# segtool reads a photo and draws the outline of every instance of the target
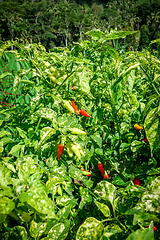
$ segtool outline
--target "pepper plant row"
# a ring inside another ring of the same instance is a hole
[[[5,43],[0,49],[1,64],[0,73],[2,81],[9,81],[12,77],[14,81],[1,85],[3,93],[0,100],[0,177],[0,233],[2,239],[40,239],[47,240],[51,239],[64,240],[74,239],[78,240],[91,239],[97,240],[114,239],[141,239],[150,240],[159,239],[160,232],[158,227],[160,211],[159,203],[160,199],[160,165],[159,161],[160,151],[160,129],[159,116],[160,112],[159,59],[158,52],[151,53],[146,50],[139,52],[125,52],[117,51],[109,44],[111,40],[124,37],[135,32],[117,32],[105,33],[94,30],[87,33],[89,40],[74,44],[71,50],[64,48],[55,48],[47,52],[41,44],[32,44],[24,45],[18,41]],[[17,50],[8,50],[13,44]]]

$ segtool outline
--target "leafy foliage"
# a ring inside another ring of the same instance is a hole
[[[113,48],[107,45],[108,37],[101,31],[93,31],[88,33],[92,39],[75,44],[71,50],[64,48],[56,48],[47,53],[45,48],[39,44],[31,44],[25,45],[16,41],[5,43],[1,48],[1,74],[2,80],[13,78],[3,89],[2,100],[5,104],[0,106],[0,143],[0,155],[1,159],[0,168],[0,222],[2,239],[77,239],[158,239],[159,229],[154,232],[153,225],[158,226],[160,213],[159,204],[159,179],[160,167],[158,162],[160,153],[159,140],[159,66],[158,52],[153,55],[146,50],[139,52],[119,53]],[[84,109],[89,115],[85,116],[74,111],[70,101],[73,101],[79,110]],[[58,161],[58,147],[60,143],[65,148]],[[113,38],[122,37],[122,32],[115,32],[109,36]],[[101,163],[104,168],[104,174],[100,172],[97,165]],[[12,45],[16,46],[17,50],[6,50]],[[141,129],[134,129],[135,124],[141,125]],[[123,32],[123,37],[134,32]],[[104,178],[107,173],[110,178]]]

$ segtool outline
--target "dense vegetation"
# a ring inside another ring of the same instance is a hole
[[[21,39],[26,43],[41,43],[48,50],[54,47],[63,46],[72,47],[74,42],[87,39],[83,33],[90,30],[97,29],[110,32],[113,29],[128,31],[139,31],[134,35],[132,35],[124,39],[117,40],[113,45],[117,48],[121,43],[125,48],[130,47],[135,50],[147,47],[151,41],[160,38],[160,0],[135,0],[127,1],[129,0],[101,1],[88,1],[46,0],[38,1],[26,0],[22,1],[16,0],[6,0],[1,2],[0,3],[0,40],[3,41]]]
[[[1,80],[0,109],[0,229],[0,238],[5,240],[20,239],[26,240],[30,239],[43,240],[57,239],[96,240],[133,239],[158,240],[160,235],[159,225],[160,209],[160,164],[159,160],[160,152],[160,87],[159,48],[155,51],[146,50],[125,52],[123,47],[118,51],[107,43],[115,42],[119,39],[125,40],[126,35],[132,39],[138,32],[130,31],[118,31],[102,32],[95,29],[85,34],[87,40],[74,43],[70,49],[63,47],[56,47],[47,52],[44,46],[40,44],[25,44],[18,41],[4,43],[0,49],[0,76]],[[149,49],[155,43],[156,49],[160,40],[156,40],[150,43]],[[11,45],[16,50],[10,50]]]

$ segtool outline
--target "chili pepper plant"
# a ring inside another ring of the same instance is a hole
[[[111,31],[110,33],[94,30],[86,33],[89,40],[75,43],[71,50],[67,48],[53,48],[49,52],[40,44],[31,44],[25,45],[19,41],[12,42],[8,41],[0,47],[1,100],[0,105],[0,230],[0,239],[39,239],[44,240],[55,239],[59,240],[70,239],[82,240],[87,239],[101,240],[108,239],[133,239],[158,240],[160,235],[159,225],[160,209],[160,165],[159,161],[160,151],[160,90],[159,79],[160,73],[158,51],[150,52],[146,50],[139,52],[125,52],[117,51],[109,44],[112,40],[125,37],[136,32],[123,32]],[[9,50],[9,46],[14,46],[16,50]],[[12,82],[3,83],[12,77]]]

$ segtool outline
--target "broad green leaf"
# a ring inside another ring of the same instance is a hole
[[[133,140],[135,141],[132,141],[131,145],[131,149],[133,153],[137,152],[138,154],[138,152],[143,146],[142,142],[137,140]]]
[[[70,177],[78,180],[83,180],[84,178],[84,176],[81,170],[72,166],[69,168],[69,172],[68,172]]]
[[[3,142],[0,142],[0,153],[2,153],[4,149],[3,144]]]
[[[56,130],[50,127],[45,127],[41,130],[40,135],[40,140],[39,144],[42,144],[48,140],[52,135],[56,133]]]
[[[2,186],[6,186],[10,184],[11,177],[10,173],[11,173],[9,169],[7,167],[3,166],[1,167],[0,168],[0,185]]]
[[[0,137],[2,137],[6,135],[10,135],[12,134],[7,131],[3,130],[1,131],[0,132]]]
[[[116,48],[114,48],[110,46],[102,46],[102,49],[104,49],[116,60],[120,59],[120,57],[118,53],[115,49]]]
[[[66,206],[59,210],[57,214],[59,218],[59,221],[63,221],[68,217],[71,212],[71,209],[75,206],[77,201],[73,199],[72,199],[67,206]]]
[[[12,193],[13,195],[12,190],[11,188],[7,186],[3,186],[3,188],[1,185],[0,190],[0,198],[5,196],[6,197],[12,197]]]
[[[151,151],[152,156],[153,156],[153,152],[158,148],[160,147],[160,125],[159,118],[160,110],[160,106],[156,108],[153,108],[147,115],[144,122],[144,127],[146,134],[146,136],[148,140],[150,145]]]
[[[139,222],[142,223],[146,221],[150,221],[159,222],[160,221],[158,217],[155,215],[149,213],[143,212],[145,213],[138,214],[134,214],[133,225],[135,225],[139,223]]]
[[[136,239],[141,240],[154,240],[154,233],[153,226],[153,222],[151,222],[151,225],[150,223],[149,228],[144,229],[140,229],[132,233],[128,236],[126,240],[138,240]]]
[[[0,197],[0,214],[9,214],[11,211],[12,213],[12,211],[15,207],[15,203],[10,199],[6,197],[2,197],[1,199]]]
[[[50,218],[51,216],[51,218],[55,218],[55,219],[57,218],[54,212],[54,205],[51,199],[46,196],[48,195],[43,195],[38,193],[34,195],[33,194],[32,198],[31,198],[26,202],[37,211],[40,213],[45,214]]]
[[[96,144],[100,147],[98,148],[102,148],[102,140],[101,136],[97,133],[96,133],[92,135],[91,136],[91,137],[95,143],[98,143]]]
[[[112,30],[111,32],[106,35],[106,39],[109,40],[115,39],[124,38],[128,35],[134,34],[138,32],[136,31],[118,31],[120,32]]]
[[[41,240],[64,240],[68,233],[70,225],[70,220],[66,220],[66,221],[63,222],[65,223],[59,223],[53,226],[50,230],[47,236],[48,237],[46,237]]]
[[[104,200],[108,200],[112,205],[113,207],[115,196],[116,187],[112,184],[104,180],[99,183],[97,185],[94,190],[95,195],[96,194]]]
[[[107,225],[109,226],[105,227],[104,231],[103,236],[107,237],[107,239],[111,239],[109,238],[113,235],[117,235],[122,232],[122,230],[119,226],[115,224],[110,224],[112,225]],[[118,235],[117,237],[114,239],[118,239]]]
[[[8,155],[12,155],[16,157],[20,157],[19,156],[20,149],[22,152],[23,150],[25,146],[26,145],[22,145],[18,144],[14,146],[13,146],[11,150],[8,154]]]
[[[88,217],[90,218],[87,218],[83,224],[79,227],[78,232],[77,230],[76,240],[98,240],[102,237],[103,231],[104,230],[103,223],[92,217]]]
[[[103,149],[99,148],[96,148],[95,151],[96,154],[103,155]]]
[[[49,108],[39,108],[41,109],[37,109],[39,110],[35,112],[36,115],[40,117],[44,118],[51,121],[55,120],[56,118],[57,113],[53,110]]]
[[[84,76],[86,75],[82,73],[81,77],[80,75],[79,78],[79,82],[80,88],[83,93],[89,94],[90,92],[89,80],[87,76]]]
[[[104,38],[105,37],[105,33],[104,33],[99,30],[92,30],[87,32],[86,31],[85,35],[88,35],[92,37],[94,41],[95,40],[98,40],[102,38],[103,37]]]
[[[30,228],[29,230],[31,237],[36,238],[38,237],[39,238],[43,233],[46,229],[46,227],[47,223],[45,222],[38,222],[38,223],[33,220],[32,220],[30,224]]]
[[[69,203],[73,198],[72,197],[67,195],[62,195],[64,196],[58,196],[56,199],[56,201],[57,205],[61,206],[65,206],[69,204]]]
[[[27,232],[25,228],[21,226],[16,226],[12,228],[9,233],[9,239],[23,240],[27,240],[28,239],[27,234]]]
[[[110,210],[108,206],[103,203],[97,202],[99,201],[94,200],[94,202],[99,209],[104,215],[105,217],[109,217],[110,213]]]
[[[160,213],[160,203],[159,205],[160,199],[160,177],[157,177],[147,189],[147,191],[142,195],[142,199],[141,200],[147,211],[155,212]]]
[[[0,140],[3,144],[3,146],[11,142],[13,142],[13,140],[9,137],[5,137]]]
[[[4,164],[7,168],[15,173],[16,173],[16,171],[14,167],[11,163],[5,162],[4,163]]]
[[[20,128],[18,127],[16,127],[17,130],[19,134],[22,138],[26,138],[26,132]]]
[[[81,190],[80,188],[81,201],[79,205],[79,209],[83,209],[84,206],[88,203],[92,202],[92,197],[89,193],[88,189],[84,188],[82,188]]]

